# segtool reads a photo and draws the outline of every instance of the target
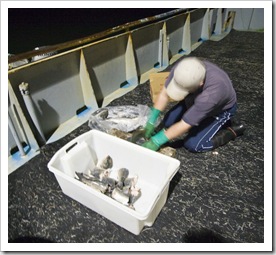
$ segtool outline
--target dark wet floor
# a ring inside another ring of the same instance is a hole
[[[55,242],[128,243],[150,243],[212,242],[259,243],[264,242],[264,37],[263,33],[233,31],[220,42],[206,41],[191,54],[213,61],[227,71],[236,89],[239,104],[238,117],[247,127],[245,134],[224,146],[216,149],[216,153],[211,152],[195,154],[187,151],[183,148],[177,149],[177,157],[181,162],[180,169],[171,182],[167,201],[152,227],[145,227],[138,236],[132,234],[63,194],[54,175],[47,169],[47,164],[57,150],[76,137],[85,132],[90,130],[86,123],[59,141],[42,147],[41,153],[16,171],[9,175],[8,194],[9,209],[8,214],[8,237],[10,242]],[[114,101],[109,105],[128,105],[145,104],[152,106],[149,91],[149,82],[146,82],[128,94]]]

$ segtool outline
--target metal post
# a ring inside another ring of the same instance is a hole
[[[164,37],[163,35],[163,31],[162,28],[159,32],[159,42],[158,57],[159,67],[162,67],[163,65],[163,41]]]
[[[38,119],[35,112],[35,107],[33,103],[32,99],[30,95],[29,87],[28,83],[26,83],[22,82],[19,86],[19,88],[23,97],[25,104],[30,115],[40,135],[44,142],[46,142],[46,140],[41,127]]]
[[[8,124],[14,139],[18,148],[20,152],[21,156],[26,156],[26,154],[22,145],[19,138],[13,123],[9,113],[8,114]]]
[[[220,7],[217,11],[217,16],[215,28],[214,33],[217,35],[221,35],[222,33],[222,10]]]

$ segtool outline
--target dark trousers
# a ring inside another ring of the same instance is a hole
[[[237,103],[232,108],[225,110],[216,116],[209,117],[202,121],[199,126],[192,127],[186,137],[184,138],[183,145],[186,149],[192,152],[200,152],[209,151],[213,149],[212,139],[215,135],[220,129],[225,128],[230,125],[230,119],[235,115],[237,108]],[[169,127],[180,120],[187,109],[186,104],[180,102],[171,109],[167,113],[164,118],[164,123],[165,129]]]

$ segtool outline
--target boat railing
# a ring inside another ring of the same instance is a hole
[[[16,55],[9,57],[8,85],[9,97],[9,172],[14,170],[39,152],[40,147],[47,143],[56,141],[87,121],[92,113],[98,109],[107,105],[113,100],[129,92],[142,83],[148,80],[151,73],[161,72],[180,58],[189,54],[207,40],[217,41],[225,37],[239,23],[234,23],[240,14],[239,9],[205,8],[197,9],[177,9],[164,14],[133,22],[81,39],[52,46],[42,47],[37,50]],[[246,30],[255,29],[250,27],[250,23],[256,15],[261,15],[254,9],[248,9],[248,14],[243,17],[243,22],[248,21],[249,25]],[[15,65],[18,61],[22,64]]]

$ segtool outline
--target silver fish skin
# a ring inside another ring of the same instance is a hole
[[[101,181],[103,183],[109,185],[111,189],[114,189],[116,185],[117,181],[114,179],[110,177],[106,176],[104,176]]]
[[[141,189],[139,188],[131,188],[129,199],[129,207],[135,210],[134,205],[135,202],[140,198],[142,193],[141,194]]]
[[[117,175],[118,181],[118,187],[122,189],[123,185],[124,187],[124,182],[127,178],[129,174],[129,170],[126,168],[120,168],[118,171]]]
[[[83,177],[84,179],[83,174],[84,173],[75,172],[75,179],[79,180],[80,182],[82,179]]]
[[[77,179],[81,181],[85,180],[84,179],[92,181],[94,181],[99,180],[93,176],[90,176],[86,174],[79,172],[75,172],[75,179]]]
[[[128,205],[129,200],[129,196],[123,193],[123,191],[116,187],[112,192],[112,193],[111,197],[117,201],[125,205]]]
[[[107,120],[108,122],[116,124],[120,124],[128,126],[132,124],[131,122],[136,121],[138,121],[138,117],[136,118],[121,117],[118,117],[114,118],[109,118],[111,119],[107,118]]]
[[[130,196],[130,186],[123,186],[122,189],[121,189],[124,194]]]
[[[101,108],[95,112],[94,113],[93,115],[102,119],[106,119],[107,118],[109,113],[107,108]]]
[[[100,191],[98,192],[105,193],[107,191],[108,187],[108,185],[103,183],[98,180],[94,179],[88,179],[84,177],[80,173],[76,173],[77,177],[79,178],[78,180],[87,185],[95,190]]]
[[[105,177],[108,177],[109,175],[109,170],[100,168],[96,166],[97,167],[95,167],[91,170],[90,168],[89,173],[89,175],[94,177],[100,180],[101,180]]]
[[[108,154],[108,156],[104,158],[101,162],[99,162],[98,166],[103,169],[109,169],[113,167],[113,160]]]
[[[136,129],[140,126],[139,120],[140,116],[137,107],[133,106],[115,106],[117,107],[113,107],[109,108],[109,113],[108,117],[104,120],[107,125],[112,128],[116,128],[122,131],[126,132],[130,132]]]
[[[139,111],[138,113],[136,107],[130,106],[117,106],[116,108],[116,112],[113,114],[118,118],[127,118],[132,119],[138,117],[139,117]]]
[[[97,129],[108,133],[112,129],[116,129],[120,130],[124,132],[131,132],[139,128],[139,129],[145,126],[147,119],[149,107],[142,105],[135,106],[131,105],[125,105],[123,106],[107,107],[99,109],[92,114],[89,119],[88,126],[92,129]]]
[[[99,181],[90,181],[92,182],[88,184],[88,185],[97,190],[101,192],[101,193],[105,193],[108,189],[108,185],[103,183]]]
[[[136,176],[126,178],[124,182],[124,186],[135,187],[138,181],[138,175],[134,175]]]

